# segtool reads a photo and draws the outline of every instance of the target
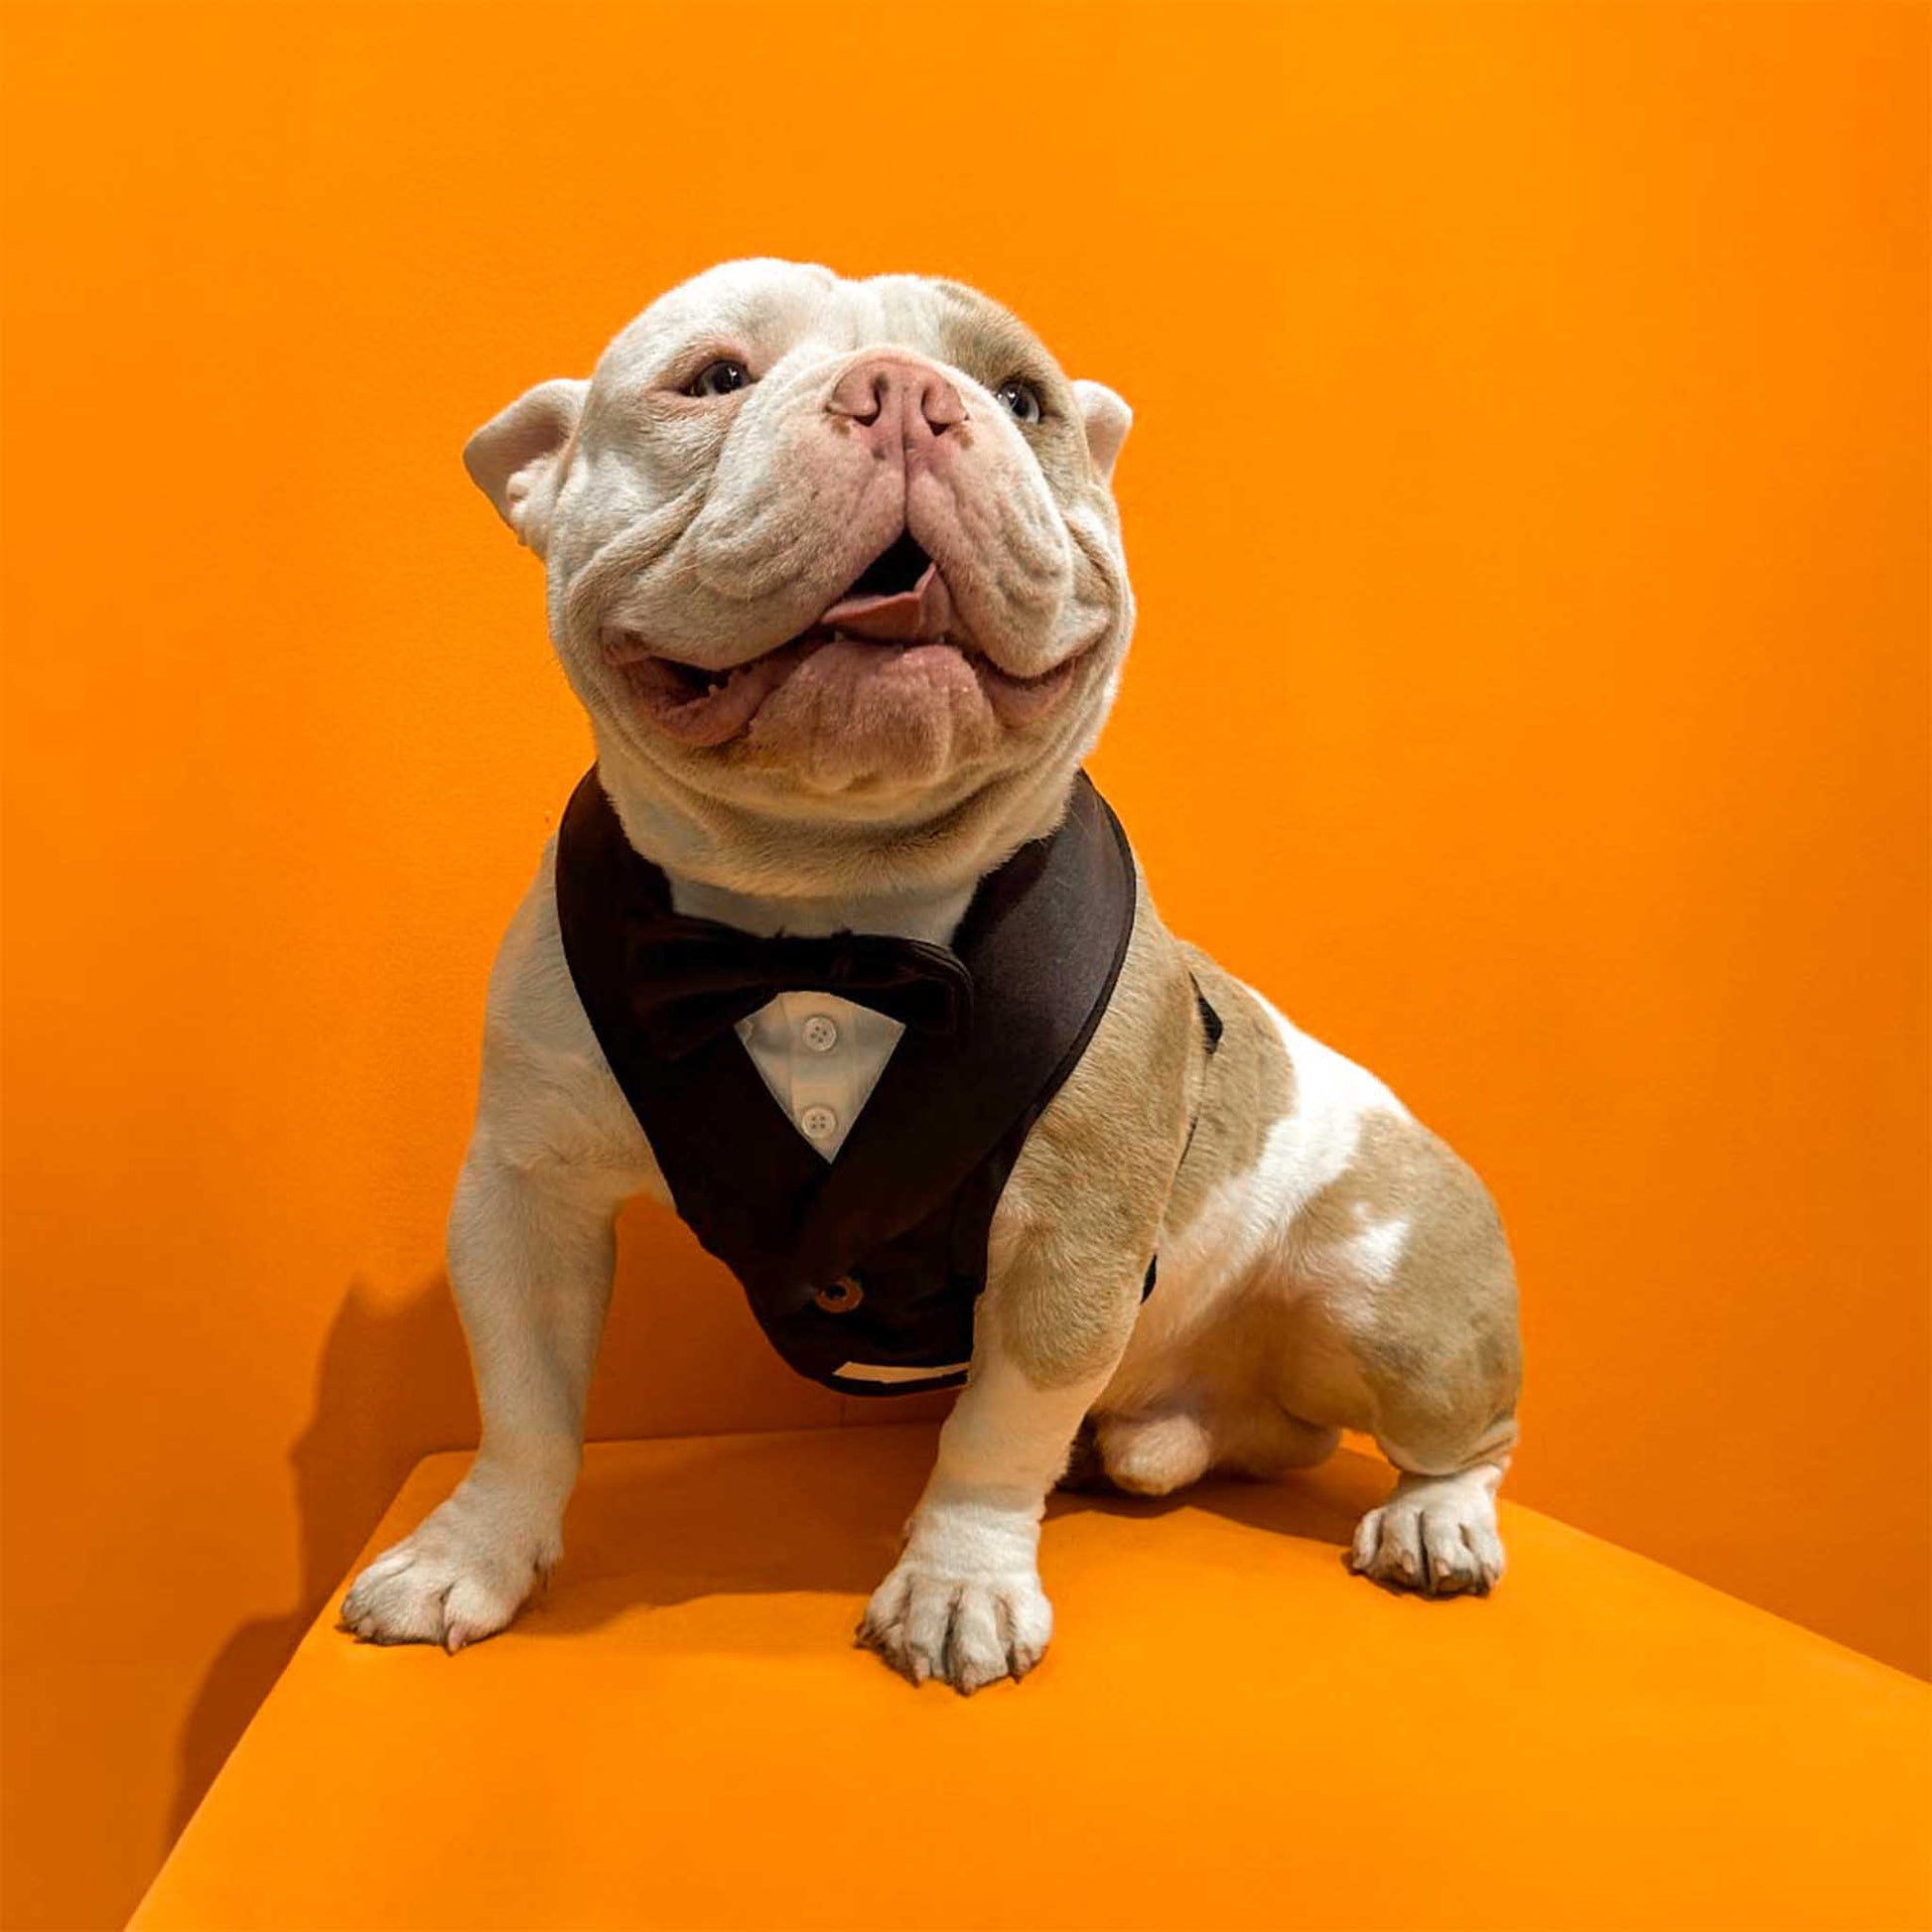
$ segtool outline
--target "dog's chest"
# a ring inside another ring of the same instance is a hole
[[[958,924],[955,949],[870,934],[762,937],[675,907],[665,876],[630,848],[594,772],[574,795],[558,839],[558,922],[574,986],[611,1069],[644,1132],[680,1216],[740,1280],[768,1338],[794,1369],[848,1394],[949,1386],[962,1379],[971,1352],[974,1305],[985,1283],[991,1218],[1027,1134],[1080,1057],[1109,1001],[1134,925],[1133,858],[1112,812],[1082,778],[1061,826],[982,881]]]

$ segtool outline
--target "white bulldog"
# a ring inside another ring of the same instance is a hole
[[[905,275],[849,282],[823,268],[759,259],[724,265],[665,295],[616,338],[591,377],[535,387],[473,438],[465,463],[510,526],[547,564],[551,636],[594,728],[600,780],[628,843],[668,880],[677,911],[759,935],[890,934],[943,948],[986,878],[1058,827],[1117,689],[1134,617],[1110,481],[1131,413],[1108,388],[1068,378],[1009,313],[962,285]],[[1504,1568],[1493,1499],[1515,1439],[1519,1365],[1512,1263],[1477,1179],[1372,1076],[1319,1044],[1164,928],[1141,884],[1118,979],[1079,1059],[1028,1133],[993,1209],[966,1376],[897,1565],[867,1607],[861,1637],[906,1675],[971,1690],[1036,1664],[1052,1629],[1035,1563],[1043,1504],[1073,1453],[1121,1489],[1159,1496],[1217,1468],[1265,1477],[1326,1457],[1343,1428],[1370,1432],[1400,1473],[1390,1499],[1360,1522],[1350,1560],[1367,1577],[1430,1593],[1488,1590]],[[480,1384],[482,1448],[456,1494],[355,1581],[342,1619],[361,1639],[463,1646],[503,1628],[561,1554],[561,1518],[580,1463],[583,1407],[612,1282],[616,1212],[634,1193],[671,1200],[657,1158],[592,1031],[559,935],[554,843],[504,941],[491,981],[479,1116],[453,1210],[448,1259]],[[831,1165],[903,1034],[861,1001],[776,996],[736,1028],[772,1098]]]

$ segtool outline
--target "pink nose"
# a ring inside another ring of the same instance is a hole
[[[831,415],[849,419],[861,437],[883,453],[894,444],[907,447],[934,439],[966,420],[966,408],[958,391],[937,366],[909,353],[890,351],[862,356],[845,370],[827,398],[826,407]]]

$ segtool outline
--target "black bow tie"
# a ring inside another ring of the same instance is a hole
[[[631,1006],[652,1053],[677,1060],[700,1048],[783,992],[810,991],[832,994],[886,1014],[906,1026],[953,1038],[964,1034],[971,1015],[972,981],[962,960],[942,946],[886,935],[840,932],[827,937],[759,937],[713,920],[665,912],[632,922],[626,935],[625,956]]]

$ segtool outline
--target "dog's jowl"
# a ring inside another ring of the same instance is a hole
[[[343,1618],[362,1638],[464,1645],[504,1627],[560,1550],[622,1201],[643,1191],[676,1211],[739,1279],[769,1340],[795,1370],[855,1396],[959,1386],[901,1555],[865,1611],[863,1638],[901,1671],[971,1689],[1036,1664],[1052,1630],[1035,1560],[1043,1505],[1075,1443],[1119,1488],[1160,1495],[1217,1468],[1263,1477],[1325,1457],[1343,1428],[1371,1432],[1400,1473],[1389,1501],[1359,1524],[1351,1561],[1366,1576],[1429,1592],[1486,1591],[1503,1570],[1493,1497],[1513,1445],[1519,1372],[1512,1267],[1494,1211],[1475,1176],[1374,1077],[1315,1041],[1163,925],[1120,824],[1080,768],[1118,689],[1134,616],[1110,482],[1131,415],[1113,391],[1067,377],[1022,324],[970,288],[909,276],[848,282],[819,267],[756,260],[725,265],[662,297],[617,337],[590,379],[542,382],[476,433],[464,460],[512,531],[546,563],[551,633],[598,749],[504,941],[491,980],[479,1116],[452,1212],[449,1261],[479,1379],[483,1445],[458,1492],[354,1583]]]

